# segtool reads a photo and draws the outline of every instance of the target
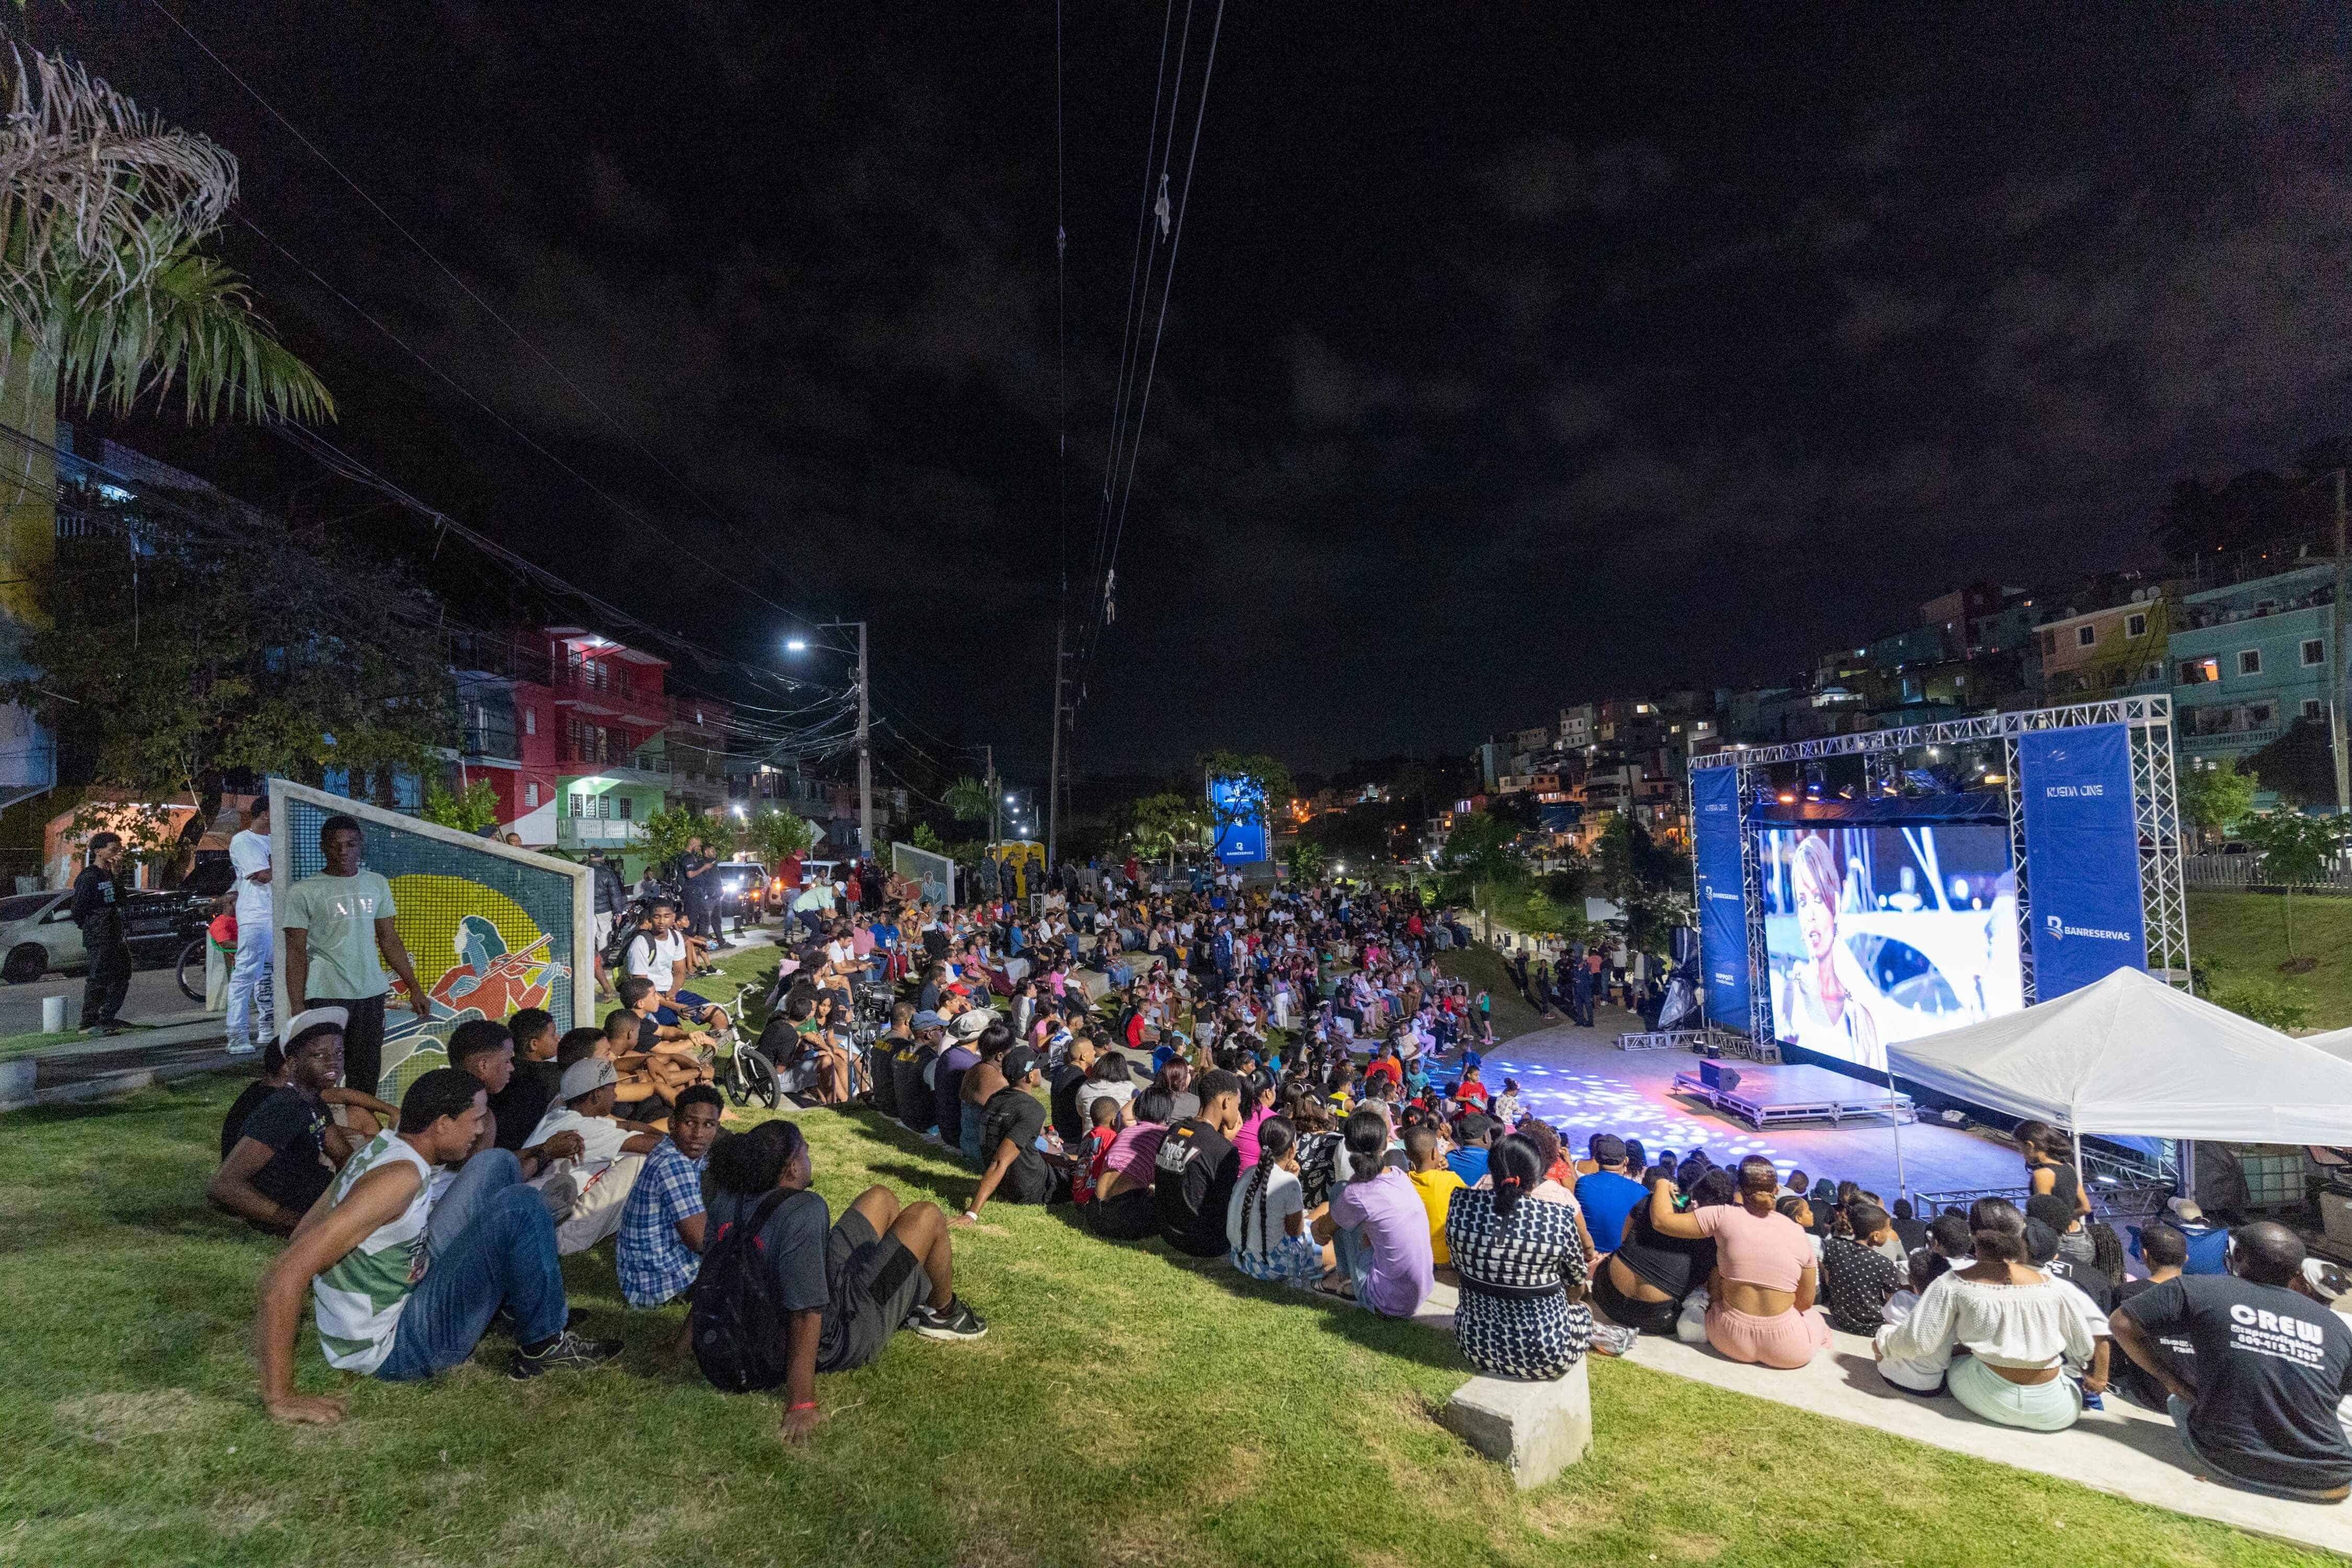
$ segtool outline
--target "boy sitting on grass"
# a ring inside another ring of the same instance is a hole
[[[1450,1250],[1446,1237],[1446,1223],[1453,1194],[1468,1184],[1448,1165],[1445,1138],[1435,1128],[1424,1122],[1417,1122],[1406,1128],[1402,1137],[1412,1182],[1431,1223],[1433,1261],[1440,1278],[1451,1283]]]

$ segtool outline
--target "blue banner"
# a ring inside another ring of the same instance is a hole
[[[1244,777],[1218,777],[1208,780],[1208,799],[1215,819],[1214,858],[1227,866],[1260,863],[1269,858],[1265,791],[1255,780]]]
[[[1695,823],[1694,838],[1705,1011],[1710,1022],[1746,1035],[1749,1026],[1750,982],[1741,848],[1742,826],[1737,767],[1692,769],[1690,775]]]
[[[2027,732],[2019,742],[2036,1001],[2047,1002],[2103,978],[2118,968],[2147,968],[2138,846],[2127,728],[2117,723]]]

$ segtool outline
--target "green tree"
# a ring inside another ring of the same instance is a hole
[[[1302,837],[1294,840],[1283,855],[1293,886],[1303,888],[1320,882],[1329,863],[1323,846]]]
[[[1148,858],[1165,857],[1171,875],[1176,852],[1182,848],[1197,848],[1205,844],[1213,829],[1213,816],[1205,799],[1196,799],[1186,794],[1171,791],[1143,797],[1131,804],[1129,838]]]
[[[2242,773],[2234,757],[2222,756],[2209,765],[2191,769],[2179,783],[2180,808],[2204,837],[2224,834],[2251,812],[2262,774],[2251,768]]]
[[[1495,895],[1504,887],[1517,883],[1525,877],[1524,862],[1515,844],[1519,830],[1512,824],[1486,812],[1475,812],[1457,817],[1444,845],[1444,865],[1463,881],[1472,904],[1491,929]]]
[[[688,807],[664,808],[649,813],[639,821],[640,836],[636,848],[652,865],[666,865],[685,853],[689,839],[700,836],[708,846],[715,840],[713,824],[699,812]]]
[[[270,420],[332,417],[333,399],[315,374],[284,348],[255,310],[244,280],[198,247],[224,221],[237,194],[236,159],[205,137],[169,127],[77,66],[21,47],[1,61],[12,110],[0,134],[0,422],[33,438],[24,448],[0,448],[0,610],[23,625],[39,626],[41,611],[33,585],[55,549],[57,425],[62,398],[89,411],[127,412],[147,394],[167,395],[177,383],[189,418]]]
[[[2273,976],[2244,975],[2209,963],[2199,965],[2194,979],[2197,991],[2217,1005],[2273,1029],[2286,1032],[2309,1026],[2309,1006]]]
[[[390,804],[394,774],[431,774],[456,735],[456,699],[438,606],[399,569],[332,545],[299,544],[283,521],[212,493],[149,492],[127,499],[118,490],[76,496],[75,511],[92,525],[37,574],[35,587],[47,626],[26,641],[23,654],[39,672],[1,685],[9,700],[47,709],[63,746],[89,759],[93,781],[141,802],[194,804],[199,823],[212,820],[230,773],[277,774],[317,784],[330,769],[345,773],[352,795]]]
[[[1643,951],[1656,952],[1667,944],[1672,930],[1691,921],[1689,857],[1669,845],[1658,844],[1632,816],[1616,812],[1604,826],[1590,871],[1590,882],[1601,895],[1620,906],[1626,942]]]
[[[993,795],[989,785],[983,781],[965,775],[958,779],[945,790],[942,800],[955,820],[967,822],[989,820]]]
[[[742,837],[751,851],[772,869],[796,854],[804,856],[819,837],[814,824],[796,812],[771,806],[751,816]]]
[[[2294,887],[2319,881],[2343,853],[2347,833],[2343,818],[2307,816],[2291,810],[2276,810],[2249,815],[2242,821],[2240,832],[2261,855],[2260,873],[2263,880],[2282,887],[2286,943],[2290,960],[2295,956],[2292,911]]]
[[[947,847],[939,835],[927,822],[918,822],[909,839],[913,847],[935,854],[947,855]]]
[[[426,784],[420,814],[426,822],[472,834],[497,826],[499,807],[496,790],[488,781],[477,780],[470,782],[462,795],[453,795],[437,780]]]

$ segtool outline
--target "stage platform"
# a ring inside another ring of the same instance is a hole
[[[1768,1126],[1823,1121],[1838,1127],[1850,1121],[1897,1121],[1906,1125],[1916,1121],[1916,1110],[1908,1095],[1894,1094],[1856,1078],[1812,1066],[1769,1066],[1727,1062],[1718,1064],[1727,1076],[1736,1071],[1737,1088],[1709,1087],[1698,1068],[1675,1073],[1673,1092],[1697,1099],[1760,1130]]]

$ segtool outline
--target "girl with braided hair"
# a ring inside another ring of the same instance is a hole
[[[1276,1115],[1259,1124],[1258,1159],[1247,1178],[1236,1185],[1229,1204],[1226,1226],[1233,1266],[1252,1279],[1311,1289],[1333,1267],[1329,1250],[1307,1237],[1305,1206],[1298,1168],[1297,1133],[1289,1120]]]

